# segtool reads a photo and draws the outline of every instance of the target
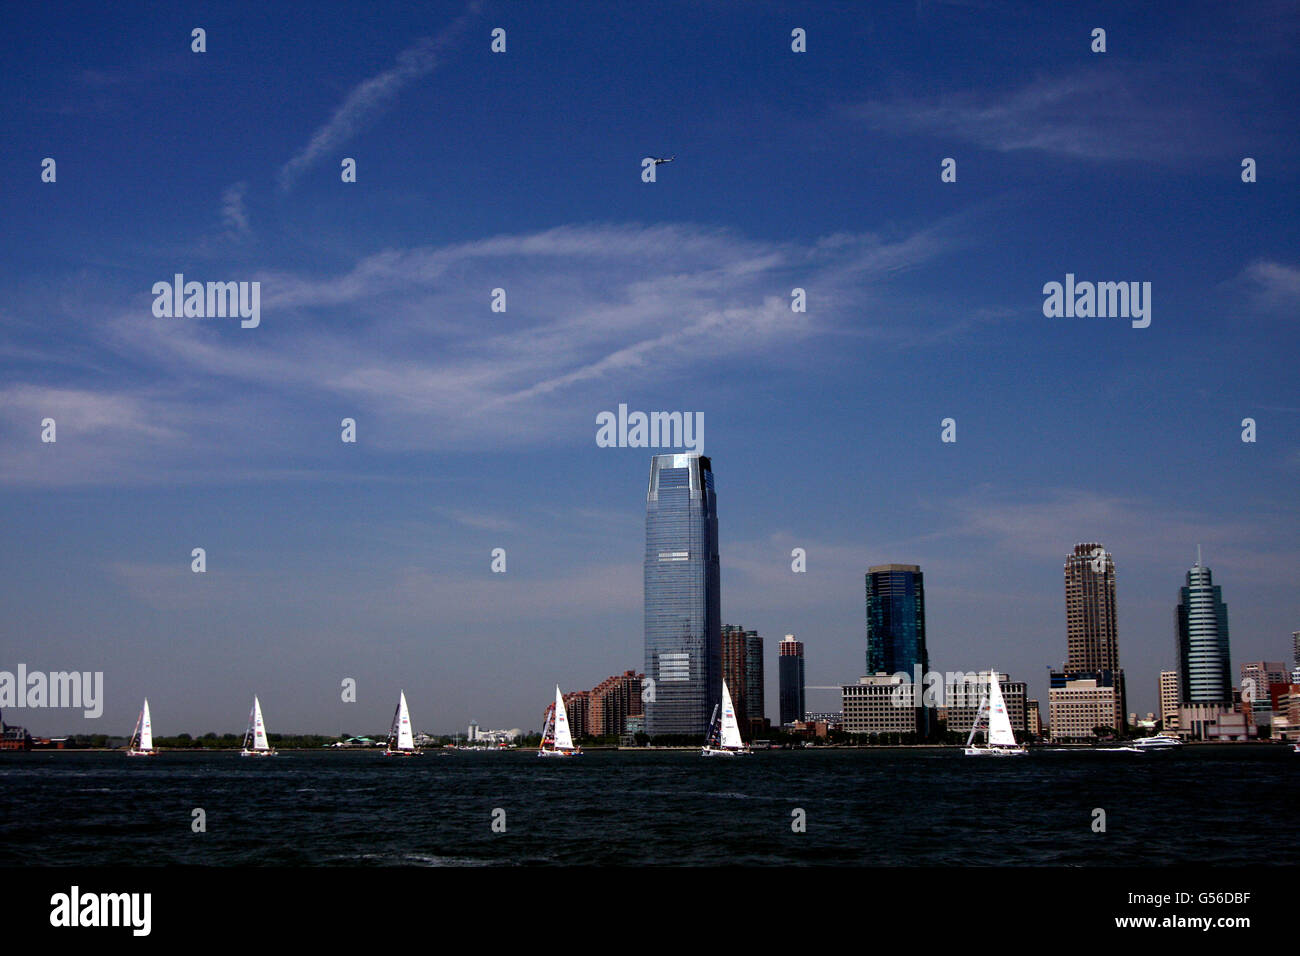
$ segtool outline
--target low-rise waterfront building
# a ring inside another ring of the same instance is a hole
[[[1208,703],[1184,703],[1180,709],[1178,733],[1183,739],[1205,741],[1233,741],[1246,740],[1253,736],[1249,715],[1222,704]]]
[[[1177,732],[1181,697],[1180,693],[1179,674],[1178,670],[1162,670],[1159,675],[1158,690],[1158,703],[1160,719],[1163,732],[1172,733]]]
[[[1300,740],[1300,682],[1283,683],[1270,686],[1271,719],[1271,736],[1275,739],[1294,741]]]
[[[849,733],[862,734],[876,733],[922,734],[921,708],[915,703],[915,685],[898,674],[877,673],[859,678],[858,683],[841,685],[843,730]]]
[[[1124,721],[1122,672],[1099,671],[1087,673],[1070,673],[1052,672],[1050,676],[1049,701],[1049,717],[1052,740],[1059,742],[1090,742],[1097,739],[1096,728],[1109,728],[1116,733],[1122,730]]]

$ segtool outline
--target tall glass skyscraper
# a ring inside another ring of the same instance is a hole
[[[1182,703],[1214,703],[1230,705],[1233,700],[1230,661],[1227,607],[1222,600],[1220,586],[1213,584],[1211,570],[1201,564],[1198,550],[1198,562],[1186,575],[1186,586],[1180,589],[1180,600],[1176,610],[1180,684]]]
[[[796,640],[793,634],[789,634],[778,644],[779,690],[779,718],[782,726],[804,719],[806,711],[804,644]]]
[[[926,641],[923,575],[918,565],[889,564],[869,568],[866,577],[866,675],[905,673],[910,681],[921,680],[930,668]],[[929,735],[932,720],[931,707],[915,707],[916,732],[924,739]]]
[[[715,487],[710,458],[697,454],[661,454],[652,458],[647,496],[646,541],[644,564],[645,633],[645,675],[655,681],[653,700],[646,701],[646,732],[652,736],[667,734],[704,735],[715,704],[721,703],[721,649],[720,580]]]
[[[866,577],[866,674],[905,672],[912,679],[915,666],[920,665],[922,676],[930,670],[925,632],[923,573],[916,565],[889,564],[869,568]]]

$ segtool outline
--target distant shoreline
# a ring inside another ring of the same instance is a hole
[[[834,750],[937,751],[961,749],[962,744],[831,744],[811,747],[781,747],[765,748],[770,751],[815,752]],[[648,746],[592,745],[582,747],[584,752],[659,752],[692,751],[700,749],[699,745]],[[36,747],[30,750],[0,750],[0,757],[11,754],[125,753],[126,747],[76,748]],[[275,747],[275,753],[328,753],[332,754],[383,753],[383,747],[344,747],[323,746],[319,747]],[[1270,740],[1248,740],[1244,741],[1184,741],[1183,746],[1192,747],[1229,746],[1238,747],[1247,745],[1289,747],[1291,742]],[[1070,750],[1090,751],[1114,749],[1125,744],[1117,742],[1104,745],[1053,743],[1029,746],[1029,751]],[[420,753],[531,753],[534,747],[476,750],[447,747],[421,748]],[[242,747],[212,748],[160,748],[158,754],[240,754]]]

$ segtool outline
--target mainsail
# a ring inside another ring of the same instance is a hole
[[[141,723],[139,743],[139,749],[144,750],[150,750],[153,748],[151,720],[149,705],[147,697],[144,702],[141,717]]]
[[[989,680],[989,734],[988,743],[993,746],[1016,746],[1016,742],[996,671],[990,671]]]
[[[399,703],[391,733],[396,736],[396,750],[414,750],[414,745],[407,703],[403,690],[400,695]]]
[[[250,715],[250,726],[252,737],[252,746],[254,750],[268,750],[269,746],[259,699],[255,695],[253,709]]]
[[[567,713],[559,687],[557,684],[554,717],[554,745],[557,750],[570,750],[574,748],[573,741],[567,717]]]
[[[732,700],[725,679],[722,686],[722,709],[720,746],[725,749],[739,748],[744,747]]]

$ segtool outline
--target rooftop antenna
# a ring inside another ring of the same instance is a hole
[[[1196,563],[1197,567],[1202,567],[1201,554],[1201,547],[1198,543],[1197,550],[1198,554]]]

